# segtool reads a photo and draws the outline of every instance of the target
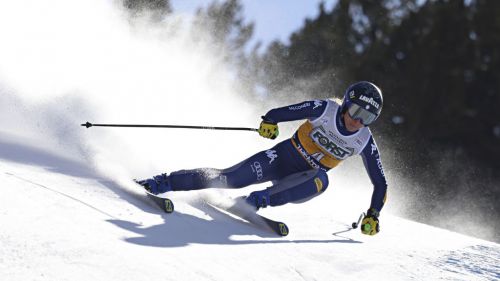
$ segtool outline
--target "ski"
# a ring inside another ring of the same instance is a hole
[[[205,201],[208,205],[223,210],[244,220],[254,225],[262,227],[267,229],[280,236],[287,236],[289,233],[289,229],[287,225],[283,222],[273,220],[262,215],[256,213],[252,206],[248,205],[243,197],[237,197],[233,205],[227,206],[221,203]]]
[[[172,201],[172,200],[155,195],[146,191],[147,196],[154,202],[166,213],[172,213],[174,210],[174,205]]]
[[[150,193],[141,183],[140,181],[134,179],[134,182],[140,185],[146,193],[147,197],[149,198],[166,213],[172,213],[174,210],[174,205],[172,201],[172,200]]]

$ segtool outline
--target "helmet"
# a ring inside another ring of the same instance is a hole
[[[373,123],[379,116],[381,112],[383,104],[383,99],[381,90],[373,83],[365,81],[361,81],[350,85],[345,92],[343,102],[341,106],[342,113],[348,112],[351,118],[360,120],[363,125],[367,126]]]

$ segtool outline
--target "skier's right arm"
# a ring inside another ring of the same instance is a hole
[[[267,112],[262,118],[258,131],[261,136],[267,138],[274,139],[278,136],[279,132],[277,123],[281,122],[298,120],[307,119],[314,119],[322,115],[326,108],[327,102],[324,100],[315,100],[313,101],[306,101],[301,103],[273,109]]]

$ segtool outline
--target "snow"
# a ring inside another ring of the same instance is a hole
[[[357,219],[357,214],[348,208],[338,208],[328,203],[340,201],[328,194],[303,204],[263,210],[266,215],[287,222],[291,232],[287,237],[279,237],[197,202],[199,191],[171,195],[177,207],[173,214],[165,214],[132,184],[121,184],[91,173],[80,173],[80,167],[74,162],[73,168],[56,169],[68,165],[58,155],[44,158],[51,160],[31,163],[21,156],[19,161],[5,157],[4,152],[13,148],[38,156],[31,147],[3,145],[1,148],[0,175],[1,190],[0,203],[0,273],[3,280],[260,280],[357,280],[371,276],[378,280],[498,280],[500,276],[500,245],[385,214],[381,217],[382,232],[372,238],[354,230],[334,235],[332,233],[347,230],[348,224]],[[221,195],[218,191],[211,190],[211,196]]]
[[[391,194],[381,216],[381,232],[373,237],[362,235],[359,230],[345,231],[369,205],[371,190],[369,179],[359,171],[359,158],[329,172],[330,185],[325,193],[305,203],[261,210],[261,214],[286,222],[290,229],[289,236],[279,237],[201,204],[201,197],[226,198],[246,194],[265,185],[235,190],[217,190],[178,192],[171,195],[177,210],[172,214],[163,214],[130,179],[146,177],[163,172],[200,167],[228,167],[258,151],[269,148],[275,143],[250,132],[234,132],[183,130],[83,128],[79,125],[87,121],[97,123],[140,123],[254,127],[271,104],[261,101],[250,102],[241,97],[232,68],[224,64],[215,51],[199,42],[193,45],[185,34],[170,37],[156,27],[139,22],[133,25],[111,1],[90,0],[86,1],[55,0],[49,2],[31,1],[0,1],[0,164],[0,280],[282,280],[356,280],[368,278],[378,280],[500,280],[500,248],[498,244],[403,219],[397,216],[402,200]],[[281,127],[279,141],[290,136],[294,124]],[[389,175],[389,188],[395,184],[401,186],[400,178]],[[477,225],[487,225],[477,218]]]

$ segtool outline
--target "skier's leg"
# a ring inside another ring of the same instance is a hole
[[[203,189],[212,187],[227,188],[241,188],[252,184],[275,180],[282,178],[286,175],[309,168],[303,160],[299,159],[300,163],[296,164],[294,159],[290,159],[290,141],[288,140],[280,143],[268,150],[259,152],[237,164],[227,169],[217,169],[209,168],[189,170],[183,170],[171,173],[168,177],[169,183],[173,191],[182,190],[192,190]]]
[[[254,184],[276,179],[275,167],[263,161],[266,156],[265,151],[260,152],[229,168],[225,169],[204,168],[189,170],[184,170],[173,172],[169,175],[169,181],[174,191],[183,190],[196,190],[214,187],[223,188],[239,188]]]
[[[279,206],[288,203],[301,203],[309,200],[325,191],[329,183],[327,173],[320,169],[315,170],[310,170],[293,174],[284,178],[272,186],[264,190],[252,192],[247,198],[247,202],[259,208],[268,206]]]
[[[162,174],[149,179],[138,181],[137,182],[145,187],[149,191],[155,194],[173,191],[184,191],[205,189],[213,187],[226,188],[240,188],[254,183],[267,181],[274,179],[271,166],[266,168],[266,177],[264,177],[264,168],[259,160],[265,152],[260,152],[232,167],[226,169],[204,168],[200,168],[188,170],[181,170],[170,173],[170,175]]]
[[[168,178],[166,174],[155,175],[154,177],[142,180],[136,180],[134,181],[142,186],[149,192],[156,194],[167,192],[172,190],[172,189],[168,182]]]

